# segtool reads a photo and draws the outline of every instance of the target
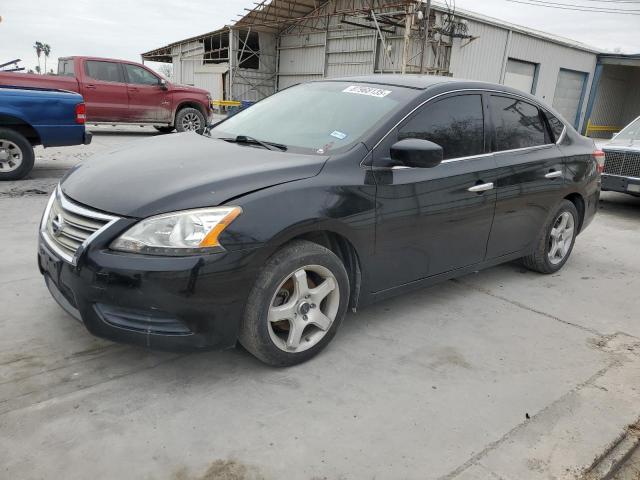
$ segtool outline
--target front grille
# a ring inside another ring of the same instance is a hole
[[[83,245],[90,237],[113,221],[117,218],[81,206],[67,199],[58,188],[53,194],[47,207],[41,231],[48,244],[52,248],[65,260],[75,264],[76,256]]]
[[[607,174],[631,177],[640,177],[640,152],[635,151],[611,150],[606,149],[605,152],[605,162],[604,173]]]

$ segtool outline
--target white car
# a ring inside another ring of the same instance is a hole
[[[615,191],[640,196],[640,117],[638,117],[617,134],[611,141],[604,145],[602,149],[605,153],[605,160],[604,171],[602,175],[602,191]]]

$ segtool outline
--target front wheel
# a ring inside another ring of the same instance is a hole
[[[206,126],[206,118],[197,108],[186,107],[188,108],[183,108],[177,113],[175,125],[177,131],[180,132],[193,131],[199,134],[203,133]]]
[[[0,128],[0,180],[17,180],[24,177],[32,170],[34,163],[34,153],[33,148],[29,141],[21,134],[13,130]]]
[[[573,249],[578,229],[578,213],[574,204],[568,200],[563,200],[556,212],[547,223],[533,253],[523,258],[523,264],[530,269],[544,274],[554,273],[561,269],[567,261]]]
[[[333,338],[346,312],[349,299],[349,280],[344,265],[334,253],[324,247],[308,241],[294,241],[273,255],[258,276],[247,303],[239,337],[240,342],[247,350],[266,363],[275,366],[290,366],[306,361],[321,351]]]

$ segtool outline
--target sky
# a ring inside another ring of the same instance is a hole
[[[215,30],[230,23],[254,5],[253,0],[0,0],[0,63],[17,58],[23,59],[22,67],[32,68],[38,63],[33,45],[37,40],[48,44],[53,48],[47,69],[56,67],[58,56],[89,55],[140,61],[140,53],[189,37]],[[456,6],[517,24],[559,35],[588,44],[600,49],[628,53],[640,53],[640,15],[592,13],[551,9],[499,0],[455,0]],[[640,9],[640,3],[599,2],[592,0],[555,0],[560,2],[581,5]]]

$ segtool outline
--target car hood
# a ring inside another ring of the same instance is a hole
[[[172,211],[219,205],[237,196],[279,184],[311,177],[319,173],[328,157],[272,151],[259,147],[231,143],[192,133],[181,133],[141,140],[123,148],[95,156],[72,169],[61,182],[62,191],[71,199],[92,208],[117,215],[139,218]]]
[[[614,138],[609,142],[605,144],[602,148],[605,149],[611,148],[613,149],[622,147],[625,148],[631,148],[640,150],[640,140],[628,139],[618,139]]]

